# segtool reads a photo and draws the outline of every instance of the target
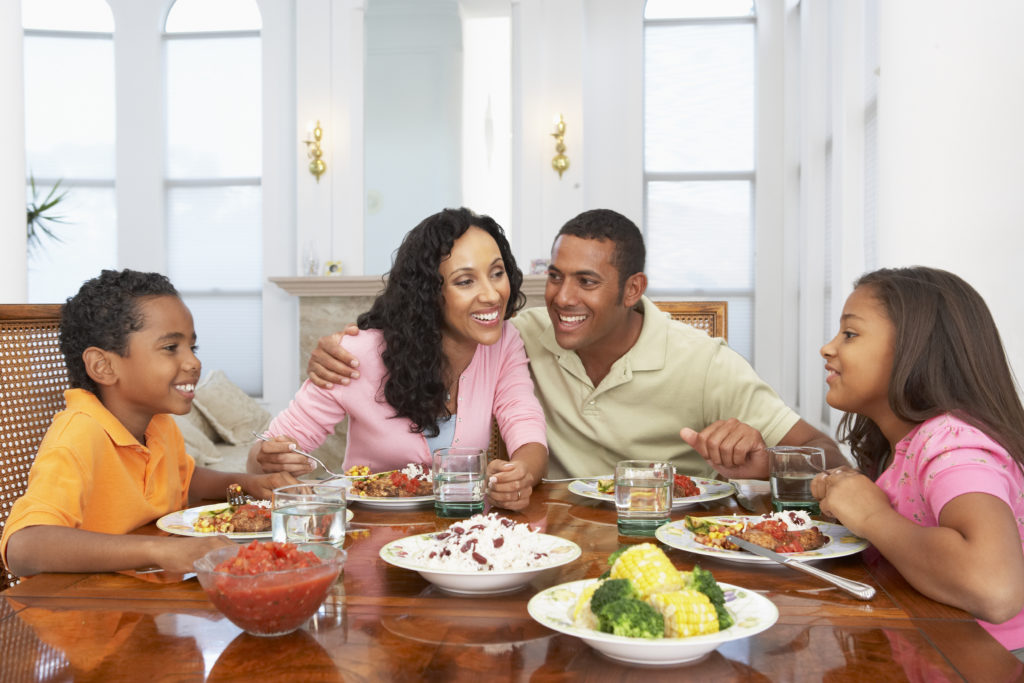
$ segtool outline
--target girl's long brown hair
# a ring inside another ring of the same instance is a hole
[[[919,266],[910,268],[880,269],[861,276],[854,286],[867,288],[882,303],[895,328],[893,367],[888,393],[889,406],[900,419],[918,424],[944,413],[952,413],[986,433],[1004,447],[1024,472],[1024,409],[993,318],[982,297],[963,279],[947,271]],[[848,443],[862,472],[876,479],[889,454],[890,446],[875,422],[861,415],[846,413],[839,424],[840,439]]]

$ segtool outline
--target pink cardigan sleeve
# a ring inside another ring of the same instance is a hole
[[[524,346],[517,329],[510,323],[506,322],[502,337],[498,380],[494,390],[494,401],[493,410],[503,440],[510,454],[527,443],[535,442],[547,447],[545,421],[543,411],[535,394]]]

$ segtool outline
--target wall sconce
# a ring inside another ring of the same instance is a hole
[[[309,134],[313,137],[302,141],[307,147],[307,154],[310,159],[309,168],[310,173],[314,175],[318,183],[321,175],[326,171],[326,164],[322,158],[322,149],[321,145],[322,137],[322,129],[319,120]]]
[[[569,168],[570,163],[568,157],[563,153],[567,150],[564,143],[565,127],[565,121],[560,113],[558,119],[555,123],[555,132],[551,134],[556,140],[555,150],[556,154],[551,162],[553,169],[557,171],[560,179],[565,171]]]

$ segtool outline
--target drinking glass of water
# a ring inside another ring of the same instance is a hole
[[[618,461],[615,471],[615,497],[618,530],[621,535],[632,536],[654,536],[656,528],[668,522],[672,506],[674,467],[668,462],[637,460]]]
[[[276,542],[305,543],[326,543],[340,547],[345,540],[346,524],[346,493],[342,486],[310,483],[282,487],[273,490],[271,510],[272,538]]]
[[[434,451],[432,457],[432,475],[436,515],[443,518],[464,518],[483,512],[485,491],[487,455],[485,450],[468,448],[442,448]]]
[[[770,483],[772,504],[775,511],[791,510],[802,510],[810,514],[821,514],[818,502],[811,493],[811,482],[818,473],[824,471],[824,450],[818,447],[798,446],[779,446],[767,449],[769,458]]]

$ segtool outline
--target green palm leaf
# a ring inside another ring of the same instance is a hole
[[[52,213],[64,200],[67,195],[67,190],[61,191],[59,179],[41,201],[34,177],[30,173],[30,185],[32,198],[27,207],[27,241],[29,250],[40,247],[44,236],[59,242],[64,242],[54,229],[54,224],[67,224],[68,222],[64,215],[56,215]]]

